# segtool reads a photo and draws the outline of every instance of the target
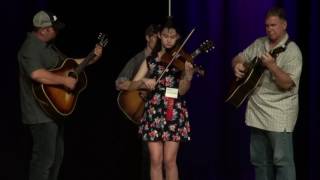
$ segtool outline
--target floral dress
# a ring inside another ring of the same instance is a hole
[[[169,67],[169,71],[165,73],[160,82],[156,85],[155,90],[151,92],[145,105],[145,112],[141,120],[141,124],[139,129],[139,133],[141,134],[144,141],[190,141],[190,126],[188,118],[188,113],[185,101],[182,96],[178,95],[178,98],[174,99],[165,97],[166,87],[175,88],[179,88],[179,82],[181,74],[181,71],[174,67]],[[147,60],[151,79],[152,78],[157,79],[163,71],[165,69],[166,65],[160,62],[158,62],[157,58],[148,58]]]

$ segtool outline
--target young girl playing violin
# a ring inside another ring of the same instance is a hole
[[[192,64],[187,61],[186,60],[184,70],[182,71],[172,65],[166,69],[167,63],[164,63],[161,58],[168,50],[174,48],[179,37],[177,30],[170,19],[162,28],[158,36],[159,40],[158,43],[151,54],[142,64],[138,72],[129,86],[128,90],[147,89],[150,91],[145,105],[145,111],[140,124],[139,132],[142,136],[143,140],[148,142],[148,146],[150,154],[150,172],[152,180],[164,180],[163,173],[167,180],[178,180],[178,171],[176,159],[180,141],[190,141],[190,129],[188,113],[186,102],[183,97],[189,89],[190,87],[194,71]],[[165,71],[166,71],[162,77],[161,74]]]

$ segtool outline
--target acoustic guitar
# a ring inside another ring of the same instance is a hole
[[[130,91],[120,91],[118,95],[117,101],[118,105],[119,108],[126,117],[131,121],[136,124],[139,124],[144,112],[144,107],[147,97],[149,93],[147,90],[132,90]],[[212,41],[206,40],[200,46],[200,47],[195,50],[191,55],[192,59],[193,59],[203,52],[208,53],[209,51],[214,49],[214,47]],[[199,75],[204,75],[204,70],[201,68],[199,68],[198,65],[195,69]]]
[[[67,117],[71,115],[75,108],[79,94],[86,88],[87,84],[87,78],[84,69],[95,56],[94,52],[91,52],[79,65],[74,59],[68,58],[63,61],[61,65],[53,69],[49,70],[52,73],[56,74],[56,75],[72,77],[77,79],[77,84],[73,90],[68,89],[62,85],[49,85],[37,82],[33,82],[32,86],[33,94],[36,100],[40,106],[47,114],[55,119],[60,120],[66,119]],[[105,47],[108,42],[105,34],[101,33],[97,36],[99,41],[98,46]]]
[[[230,88],[225,101],[233,105],[237,108],[241,106],[241,105],[249,95],[257,86],[265,70],[265,67],[262,63],[260,58],[259,57],[255,57],[249,64],[245,64],[246,68],[245,74],[243,78],[241,79],[234,79],[231,83]],[[277,56],[286,49],[286,46],[281,46],[277,48],[276,48],[270,52],[271,56],[276,59]]]

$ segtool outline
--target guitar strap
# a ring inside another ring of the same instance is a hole
[[[284,45],[283,46],[279,46],[285,49],[281,52],[284,52],[286,50],[287,46],[287,45],[292,41],[288,38]],[[277,53],[276,58],[278,55]],[[276,47],[275,49],[277,49]],[[278,46],[278,48],[279,48],[279,47]],[[274,49],[273,48],[273,50],[274,50]]]
[[[292,41],[288,38],[284,45],[286,46],[284,48],[286,49],[288,44]]]

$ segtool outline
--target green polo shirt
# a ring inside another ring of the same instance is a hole
[[[19,72],[20,90],[20,96],[22,115],[22,119],[23,123],[28,124],[33,124],[49,122],[53,121],[41,108],[37,103],[33,95],[32,88],[32,84],[31,73],[36,70],[41,69],[51,69],[57,66],[63,58],[57,51],[53,45],[48,44],[41,41],[32,33],[28,33],[27,36],[18,53]]]

